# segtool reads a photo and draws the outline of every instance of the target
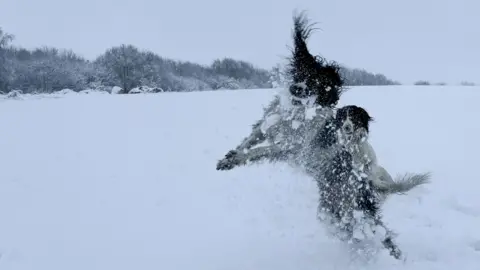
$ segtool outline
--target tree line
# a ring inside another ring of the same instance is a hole
[[[269,70],[259,68],[250,63],[230,58],[217,59],[210,65],[202,65],[186,61],[177,61],[162,57],[153,52],[139,49],[132,45],[125,44],[108,49],[101,55],[92,61],[88,60],[69,50],[62,50],[51,47],[43,47],[30,50],[17,46],[11,46],[14,36],[4,32],[0,27],[0,92],[7,93],[13,90],[20,90],[25,93],[49,93],[65,89],[77,91],[88,89],[104,90],[108,91],[114,86],[120,86],[125,93],[134,88],[141,86],[148,87],[156,92],[165,91],[195,91],[225,89],[241,89],[270,88],[282,85],[282,67],[278,65]],[[361,69],[350,69],[343,67],[342,72],[348,85],[380,85],[399,84],[380,74],[373,74]]]

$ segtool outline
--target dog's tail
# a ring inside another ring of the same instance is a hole
[[[416,187],[430,182],[430,177],[431,177],[430,173],[425,173],[421,174],[406,174],[402,176],[396,178],[395,181],[388,183],[387,192],[391,194],[404,194]]]
[[[310,23],[306,15],[305,11],[298,14],[294,14],[293,20],[294,24],[293,35],[294,46],[290,60],[288,73],[292,80],[293,84],[290,90],[293,95],[302,98],[314,95],[318,95],[317,103],[323,106],[330,107],[336,105],[343,90],[344,80],[340,74],[340,67],[334,62],[327,62],[324,58],[317,56],[313,56],[309,51],[306,42],[314,30],[315,23]]]

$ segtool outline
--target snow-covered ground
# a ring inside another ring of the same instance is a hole
[[[123,269],[228,270],[293,270],[362,269],[357,263],[351,265],[343,245],[327,237],[316,217],[317,186],[307,177],[284,164],[264,164],[220,172],[215,170],[216,161],[243,138],[274,94],[273,89],[182,93],[165,93],[145,95],[66,94],[53,98],[0,99],[0,269],[41,270],[119,270]],[[345,94],[341,103],[363,105],[375,118],[370,137],[381,163],[393,174],[431,171],[433,182],[406,195],[389,198],[384,207],[385,221],[399,234],[397,242],[409,259],[404,263],[397,262],[385,253],[364,269],[480,270],[480,185],[478,175],[480,87],[428,87],[396,86],[392,87],[357,87]]]

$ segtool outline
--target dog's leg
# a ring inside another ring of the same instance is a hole
[[[266,137],[264,133],[263,133],[261,129],[261,125],[263,124],[263,120],[261,120],[257,122],[252,126],[252,131],[250,135],[242,140],[242,142],[234,149],[237,151],[242,151],[247,150],[265,141]]]
[[[395,235],[381,220],[378,216],[376,219],[375,217],[375,223],[377,227],[382,227],[384,231],[385,229],[385,237],[382,241],[382,246],[388,250],[390,255],[396,259],[400,260],[404,258],[400,249],[393,239]]]
[[[382,242],[383,246],[388,250],[390,255],[396,259],[400,260],[403,256],[402,257],[402,253],[398,246],[394,243],[392,238],[391,236],[387,236]]]
[[[361,224],[371,224],[370,227],[373,233],[376,234],[379,232],[378,229],[383,228],[385,231],[385,235],[382,241],[383,246],[389,251],[390,255],[397,259],[402,259],[402,253],[398,246],[394,243],[393,238],[394,234],[388,229],[382,221],[381,217],[380,208],[380,203],[378,199],[375,195],[374,186],[370,186],[369,184],[364,184],[359,188],[358,193],[358,204],[359,208],[363,213],[366,220],[361,222]],[[368,182],[368,179],[364,178],[363,180]]]
[[[222,160],[218,161],[217,166],[217,170],[229,170],[235,167],[244,163],[242,158],[246,151],[252,147],[266,140],[266,136],[261,129],[262,119],[252,126],[252,131],[249,136],[242,140],[241,144],[237,146],[234,150],[230,150],[225,156]]]
[[[248,163],[257,163],[266,160],[270,162],[283,161],[287,160],[290,155],[296,152],[293,150],[283,150],[275,145],[270,145],[272,146],[267,146],[250,149],[247,153],[232,151],[227,153],[226,157],[217,164],[217,170],[229,170],[235,167],[244,165]]]
[[[296,149],[292,149],[284,150],[279,147],[275,145],[259,147],[249,150],[245,157],[246,162],[254,162],[252,163],[258,162],[264,160],[271,162],[284,161],[288,159],[290,155],[296,153]]]
[[[235,150],[231,150],[226,154],[224,158],[217,163],[217,170],[229,170],[239,165],[244,165],[248,161],[257,161],[272,154],[275,154],[279,150],[275,150],[275,146],[266,146],[262,147],[250,148],[252,147],[264,141],[265,141],[265,136],[262,132],[259,127],[254,129],[251,135],[244,140]]]
[[[252,129],[250,135],[244,138],[240,144],[234,149],[229,151],[222,160],[217,163],[217,170],[228,170],[233,168],[243,163],[241,157],[246,151],[259,144],[267,140],[267,135],[263,132],[262,127],[269,115],[276,114],[279,108],[280,104],[280,99],[277,95],[264,110],[264,113],[262,118],[252,125]]]

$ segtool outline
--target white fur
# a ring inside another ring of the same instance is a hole
[[[396,182],[384,167],[378,164],[377,156],[374,149],[367,140],[368,134],[365,129],[359,129],[354,134],[350,144],[355,144],[355,151],[353,151],[353,160],[354,164],[366,164],[368,169],[366,173],[375,188],[380,191],[381,201],[383,202],[389,194],[396,193],[404,193],[420,185],[428,183],[430,179],[430,174],[408,174],[402,177],[398,177]]]

